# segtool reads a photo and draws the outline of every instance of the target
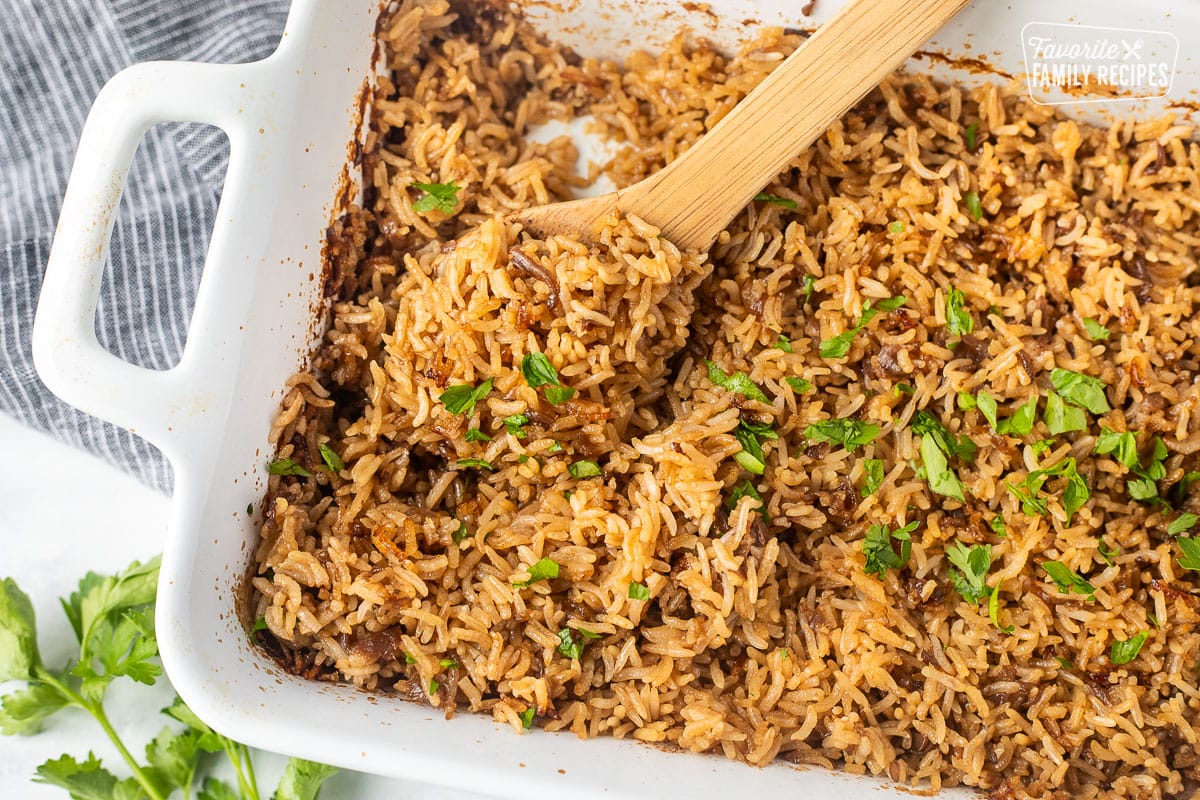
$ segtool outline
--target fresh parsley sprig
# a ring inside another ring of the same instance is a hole
[[[47,719],[65,708],[82,709],[96,721],[132,772],[132,778],[118,779],[91,753],[82,761],[68,754],[39,765],[34,781],[64,788],[74,798],[96,798],[164,800],[178,789],[190,797],[197,783],[201,784],[198,798],[260,800],[249,748],[214,732],[178,699],[162,712],[185,726],[182,730],[168,725],[145,747],[145,763],[140,762],[117,733],[103,705],[109,686],[121,677],[151,686],[161,674],[153,620],[159,561],[157,557],[144,564],[136,562],[114,576],[87,573],[74,593],[60,601],[78,643],[77,658],[56,669],[44,663],[38,646],[36,624],[31,601],[12,578],[0,581],[0,681],[25,681],[27,687],[0,698],[0,734],[29,736],[41,730]],[[274,800],[313,800],[335,768],[293,758],[273,796]],[[238,789],[205,774],[201,768],[205,754],[225,752],[236,772]]]
[[[557,371],[546,356],[542,353],[528,353],[523,358],[521,364],[521,371],[529,386],[535,389],[546,385],[545,394],[547,401],[554,405],[559,405],[568,401],[575,395],[575,389],[562,384]]]

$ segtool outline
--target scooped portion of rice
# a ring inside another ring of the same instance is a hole
[[[331,230],[333,319],[310,370],[293,378],[272,434],[277,447],[253,581],[262,646],[299,674],[390,692],[444,709],[480,711],[512,726],[634,738],[765,765],[776,759],[876,774],[927,787],[980,786],[999,798],[1187,798],[1200,787],[1200,535],[1196,537],[1200,440],[1196,246],[1200,200],[1200,153],[1190,128],[1168,119],[1087,127],[991,84],[968,90],[907,73],[891,76],[764,191],[705,254],[681,252],[642,219],[611,217],[589,242],[534,238],[505,219],[511,210],[571,197],[577,151],[567,138],[540,145],[526,137],[536,123],[588,114],[621,149],[602,169],[621,187],[663,167],[701,136],[801,40],[772,33],[733,60],[680,39],[660,55],[633,54],[624,66],[580,59],[539,39],[516,19],[438,0],[406,0],[381,29],[392,72],[381,82],[363,162],[368,198]]]

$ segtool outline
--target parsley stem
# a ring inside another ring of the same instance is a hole
[[[101,702],[93,702],[86,699],[39,664],[35,668],[35,678],[53,688],[72,704],[87,711],[98,723],[131,770],[134,778],[151,800],[166,800],[165,796],[158,790],[126,747],[109,720]]]
[[[227,756],[234,767],[237,774],[238,782],[242,797],[248,800],[259,800],[259,796],[249,753],[245,746],[223,738],[224,748]],[[243,754],[245,758],[243,763]]]

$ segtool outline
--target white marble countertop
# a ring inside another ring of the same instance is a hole
[[[0,577],[14,577],[31,598],[36,610],[43,657],[49,664],[60,664],[76,646],[56,598],[69,594],[86,571],[113,572],[159,553],[166,525],[170,500],[93,457],[69,447],[0,414],[0,440],[5,458],[0,459]],[[64,790],[30,782],[38,764],[66,753],[82,758],[92,750],[112,772],[124,776],[128,774],[116,752],[90,717],[80,711],[68,710],[51,717],[44,732],[30,737],[0,737],[0,798],[65,800]],[[170,703],[173,693],[164,679],[151,689],[122,679],[113,684],[106,706],[119,734],[136,754],[168,721],[157,711]],[[327,782],[321,800],[384,800],[486,800],[479,796],[343,771]],[[256,751],[255,760],[263,797],[269,797],[285,759]],[[0,695],[21,686],[0,682]]]

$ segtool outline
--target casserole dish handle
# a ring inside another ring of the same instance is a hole
[[[83,127],[47,266],[32,333],[33,360],[44,383],[66,403],[139,434],[172,455],[173,446],[210,401],[203,376],[189,357],[207,346],[201,335],[189,335],[182,358],[175,367],[162,371],[139,367],[112,354],[99,344],[95,331],[95,315],[109,243],[118,205],[138,143],[149,128],[162,122],[195,122],[216,125],[228,134],[232,154],[243,140],[241,133],[252,122],[247,88],[258,64],[232,65],[176,62],[149,62],[129,67],[113,77],[101,90]],[[189,334],[197,334],[200,327],[193,321]]]

